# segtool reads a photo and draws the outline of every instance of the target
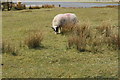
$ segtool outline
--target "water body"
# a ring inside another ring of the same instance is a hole
[[[84,7],[85,8],[92,7],[96,6],[99,7],[111,5],[119,5],[117,4],[112,4],[98,3],[88,3],[74,2],[54,2],[50,1],[49,2],[47,1],[46,1],[42,2],[44,1],[34,2],[25,2],[25,1],[21,3],[28,5],[26,6],[31,6],[29,5],[34,6],[40,6],[46,4],[52,5],[59,6],[60,3],[61,7]]]

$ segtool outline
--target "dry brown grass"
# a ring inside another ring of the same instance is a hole
[[[18,50],[15,46],[15,45],[11,43],[13,41],[9,42],[8,40],[3,40],[2,45],[2,53],[8,53],[13,55],[16,56],[18,52]]]
[[[40,9],[42,7],[36,6],[30,6],[29,9]]]
[[[99,7],[95,6],[91,8],[118,8],[120,6],[116,5],[107,5],[109,6],[103,6]]]
[[[36,48],[41,46],[41,41],[43,40],[43,36],[42,32],[38,31],[34,32],[29,33],[29,36],[25,38],[25,41],[24,41],[26,45],[30,48]]]
[[[41,8],[55,8],[55,5],[51,5],[46,4],[41,6],[43,7]]]
[[[113,35],[111,38],[111,42],[110,42],[113,46],[114,44],[116,49],[120,49],[120,36],[118,35]]]
[[[109,21],[105,21],[103,22],[102,23],[97,29],[99,33],[100,31],[100,33],[102,37],[103,39],[104,37],[104,42],[108,44],[108,46],[112,46],[111,45],[113,46],[114,44],[115,48],[119,47],[119,42],[120,44],[119,40],[120,36],[119,38],[118,31],[118,27],[116,26],[111,25],[111,22]]]
[[[110,37],[108,37],[109,39],[109,45],[111,45],[116,49],[120,49],[120,37],[118,29],[120,29],[116,26],[112,27],[112,29]]]
[[[71,36],[73,37],[69,37],[68,42],[68,46],[70,47],[75,46],[73,47],[77,48],[77,50],[81,51],[85,51],[86,44],[86,40],[85,37],[81,37],[80,35],[80,37],[76,36]]]
[[[78,22],[75,24],[71,23],[67,24],[65,24],[62,26],[62,30],[60,31],[64,34],[68,34],[66,33],[71,34],[69,33],[74,32],[79,25],[79,22]]]
[[[76,25],[68,24],[63,27],[62,28],[62,32],[64,33],[72,31],[75,29]]]
[[[97,27],[98,31],[102,34],[100,35],[104,34],[107,38],[108,37],[111,35],[112,30],[112,26],[110,22],[111,21],[104,21],[100,24],[101,25]]]
[[[73,46],[74,48],[75,46],[77,50],[82,51],[91,51],[96,52],[100,51],[100,53],[103,49],[104,48],[105,50],[105,46],[109,48],[110,47],[114,48],[115,49],[120,49],[120,37],[118,35],[118,27],[116,26],[112,26],[109,21],[105,21],[101,23],[100,26],[99,26],[96,28],[91,28],[90,24],[88,23],[84,23],[76,27],[73,31],[73,35],[68,38],[68,46],[69,48]]]
[[[80,24],[79,24],[75,27],[73,31],[75,34],[75,35],[79,35],[83,37],[83,36],[87,37],[90,36],[90,23],[88,22]]]
[[[26,9],[26,5],[24,4],[19,4],[13,3],[15,4],[12,4],[13,9],[20,10]]]
[[[112,8],[116,8],[117,7],[118,9],[119,5],[109,5],[105,7]]]
[[[90,39],[90,25],[88,23],[84,23],[84,24],[78,25],[74,28],[74,30],[73,30],[73,35],[71,37],[69,37],[69,39],[68,39],[68,45],[70,47],[74,45],[77,48],[77,50],[79,50],[79,51],[85,51],[86,50],[86,46],[87,46],[88,40]],[[89,38],[89,39],[88,39]]]
[[[77,36],[73,36],[73,35],[69,37],[68,40],[68,45],[69,47],[76,46],[78,39],[78,37]]]

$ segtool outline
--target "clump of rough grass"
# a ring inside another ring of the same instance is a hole
[[[109,37],[111,34],[112,30],[112,26],[110,22],[111,21],[104,21],[100,24],[101,25],[97,27],[97,28],[101,35],[103,34],[107,37]]]
[[[18,52],[18,50],[15,46],[15,45],[10,42],[6,40],[2,42],[2,53],[8,53],[12,55],[16,56]]]
[[[120,51],[120,36],[118,35],[113,35],[111,38],[111,45],[112,43],[114,48],[115,46],[115,49],[119,49]]]
[[[75,28],[73,31],[72,35],[70,35],[70,37],[68,39],[68,45],[69,49],[71,47],[75,47],[77,50],[82,51],[86,51],[97,52],[101,52],[105,50],[106,48],[119,49],[120,49],[120,36],[118,34],[118,27],[116,26],[112,26],[109,21],[105,21],[103,22],[96,28],[91,28],[91,25],[88,23],[84,23],[77,26]]]
[[[111,25],[111,22],[109,21],[103,21],[101,25],[100,26],[99,25],[97,29],[100,34],[101,34],[102,38],[104,38],[104,43],[108,45],[106,46],[113,46],[111,47],[115,46],[115,48],[120,48],[119,45],[120,47],[119,43],[120,44],[119,38],[120,38],[118,34],[118,27],[116,26]]]
[[[90,25],[87,23],[83,23],[85,24],[78,25],[74,28],[73,33],[73,35],[68,38],[68,47],[70,47],[74,46],[78,49],[77,50],[81,51],[85,51],[86,49],[87,44],[89,39],[90,39]]]
[[[110,37],[108,37],[109,41],[108,44],[114,48],[116,49],[120,49],[120,36],[118,31],[118,27],[117,26],[113,26],[112,29]]]
[[[72,31],[73,33],[77,26],[78,27],[79,26],[79,22],[75,23],[77,24],[70,23],[68,24],[64,24],[61,31],[63,34],[71,34]]]
[[[76,25],[73,25],[69,23],[70,24],[66,24],[63,28],[62,26],[62,32],[68,32],[74,30],[72,29],[76,27]]]
[[[31,32],[28,37],[25,38],[25,43],[28,47],[29,48],[36,48],[41,46],[41,41],[43,40],[43,36],[42,32],[41,32],[35,31],[37,32]]]

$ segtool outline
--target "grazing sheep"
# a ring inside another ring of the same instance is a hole
[[[59,14],[55,16],[52,22],[52,28],[55,32],[55,34],[60,33],[61,33],[62,28],[67,26],[68,28],[69,26],[66,25],[72,25],[74,27],[78,21],[78,20],[75,14],[70,13],[66,13],[64,14]]]

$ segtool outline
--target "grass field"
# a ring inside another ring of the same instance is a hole
[[[88,21],[91,23],[91,27],[95,27],[101,23],[102,21],[111,20],[111,24],[117,26],[118,24],[118,9],[116,8],[74,8],[76,9],[68,8],[54,8],[50,9],[43,9],[15,11],[3,11],[2,15],[3,17],[3,30],[2,28],[3,34],[3,40],[6,42],[10,42],[15,45],[18,51],[17,52],[17,56],[12,55],[8,53],[4,53],[3,56],[3,68],[2,66],[3,72],[3,78],[87,78],[92,77],[90,78],[97,77],[118,78],[118,54],[116,50],[112,49],[106,49],[101,52],[94,53],[85,51],[86,52],[80,52],[78,51],[74,48],[68,49],[67,46],[67,40],[68,36],[66,35],[55,35],[52,29],[51,28],[51,24],[52,20],[56,14],[63,13],[75,13],[80,21],[83,22]],[[29,35],[29,33],[38,30],[42,31],[44,37],[42,43],[43,48],[31,49],[27,48],[24,44],[25,37]]]

